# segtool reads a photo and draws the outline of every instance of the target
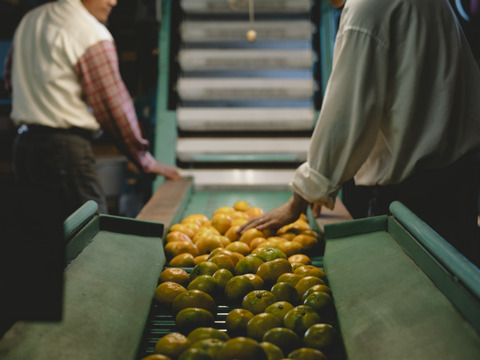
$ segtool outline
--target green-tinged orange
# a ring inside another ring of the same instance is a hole
[[[173,315],[175,315],[183,309],[190,307],[198,308],[202,308],[210,312],[214,317],[216,314],[217,306],[213,297],[203,291],[193,289],[195,290],[188,290],[185,292],[181,293],[174,298],[171,306]]]
[[[269,330],[276,327],[280,327],[282,325],[282,321],[277,317],[269,313],[264,312],[255,315],[247,324],[247,336],[254,339],[258,341],[262,341],[264,334]]]
[[[292,352],[288,354],[288,358],[294,360],[327,360],[327,357],[320,351],[315,349],[303,347],[292,351]]]
[[[267,307],[272,304],[276,302],[277,300],[275,296],[272,292],[265,290],[255,290],[250,292],[243,298],[242,303],[242,308],[248,310],[254,314],[258,314],[264,312]]]
[[[293,309],[294,307],[295,306],[290,303],[285,301],[278,301],[268,306],[265,310],[265,312],[270,313],[278,317],[283,323],[283,319],[286,314],[289,310]]]
[[[215,319],[211,312],[202,308],[189,307],[179,311],[175,317],[175,323],[178,330],[183,334],[188,334],[196,328],[201,327],[213,327]]]
[[[283,320],[284,326],[296,332],[299,337],[302,338],[309,327],[317,323],[321,323],[321,318],[314,309],[309,306],[303,305],[299,305],[288,311]]]
[[[281,360],[284,358],[284,354],[282,350],[276,345],[273,344],[269,342],[262,342],[264,341],[260,342],[260,345],[264,351],[267,356],[268,360]]]
[[[173,359],[177,359],[179,355],[191,345],[190,342],[186,336],[178,332],[174,332],[163,336],[157,342],[154,349],[154,353],[155,353],[167,356]]]
[[[274,344],[280,348],[285,354],[287,354],[302,345],[301,340],[297,334],[292,330],[288,328],[284,327],[277,327],[269,330],[265,333],[263,337],[263,341],[269,342]]]
[[[268,360],[266,355],[259,343],[253,339],[245,337],[236,337],[226,341],[222,347],[218,351],[216,355],[216,360],[233,360],[231,359],[240,360]]]
[[[237,275],[228,280],[225,286],[224,290],[224,294],[229,304],[240,304],[244,296],[255,289],[255,288],[251,281],[247,276],[243,275]]]
[[[237,308],[231,310],[227,315],[225,319],[225,324],[227,331],[228,335],[232,337],[242,336],[246,336],[246,327],[249,320],[254,317],[254,314],[247,310],[241,308]]]

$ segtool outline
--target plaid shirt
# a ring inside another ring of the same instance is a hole
[[[74,68],[84,91],[85,101],[91,108],[95,117],[105,131],[112,135],[120,150],[144,170],[148,170],[155,160],[148,149],[148,141],[142,137],[138,121],[131,98],[119,72],[118,59],[114,42],[105,40],[91,46],[79,60]]]

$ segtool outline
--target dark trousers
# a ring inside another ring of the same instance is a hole
[[[48,205],[57,207],[61,215],[62,221],[87,201],[92,200],[97,201],[99,208],[99,213],[107,213],[106,200],[99,181],[95,160],[90,140],[84,136],[64,131],[48,131],[28,130],[19,134],[15,140],[13,154],[13,169],[17,180],[24,186],[29,186],[36,189],[35,191],[43,191],[59,195],[51,198],[57,203]]]
[[[478,266],[480,265],[480,237],[478,223],[478,193],[479,187],[475,163],[470,155],[463,158],[447,168],[435,170],[419,170],[402,183],[394,185],[366,187],[365,186],[355,187],[349,184],[345,193],[347,198],[345,204],[349,209],[349,203],[353,204],[358,216],[353,217],[372,216],[388,214],[391,202],[400,201],[440,235],[474,263]]]

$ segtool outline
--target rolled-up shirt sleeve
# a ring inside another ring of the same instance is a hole
[[[343,184],[354,176],[368,157],[381,135],[379,131],[386,97],[386,85],[388,77],[387,46],[371,35],[354,29],[346,29],[337,36],[333,60],[334,64],[325,95],[317,124],[311,139],[307,161],[298,168],[290,185],[292,190],[311,203],[318,203],[329,208],[333,208],[337,194]]]
[[[119,70],[117,53],[113,41],[106,40],[97,43],[87,49],[76,65],[75,70],[82,85],[86,102],[91,108],[95,117],[103,129],[110,134],[121,151],[131,160],[144,171],[148,170],[155,161],[149,150],[149,142],[143,138],[131,97],[121,77]]]

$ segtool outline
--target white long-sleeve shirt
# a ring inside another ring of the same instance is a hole
[[[333,66],[318,121],[311,140],[307,161],[298,168],[290,185],[293,191],[312,203],[319,203],[332,208],[341,184],[354,177],[356,185],[383,185],[400,183],[417,169],[441,168],[447,166],[480,144],[480,72],[461,29],[447,0],[347,0],[341,16],[333,57]]]

